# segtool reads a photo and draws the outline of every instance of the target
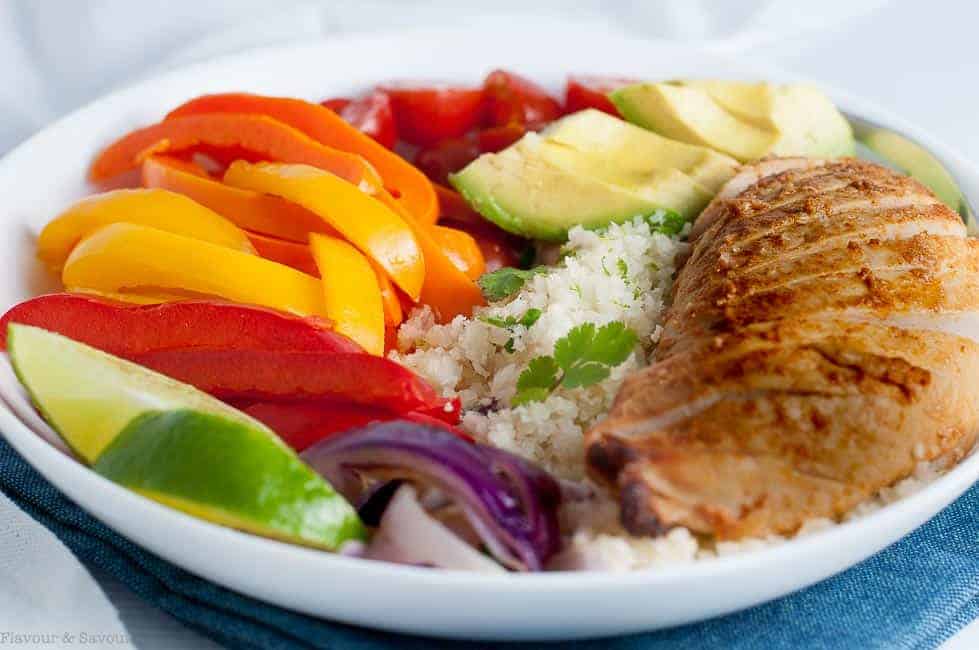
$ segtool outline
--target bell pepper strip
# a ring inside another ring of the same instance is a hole
[[[185,151],[201,145],[216,147],[239,147],[267,160],[313,165],[331,173],[372,194],[383,192],[381,179],[371,165],[358,155],[324,145],[294,127],[265,115],[216,113],[203,113],[170,118],[156,124],[133,131],[110,145],[97,156],[89,170],[89,179],[96,183],[138,167],[146,156],[156,153]]]
[[[226,401],[237,403],[248,401],[294,402],[298,400],[316,400],[352,403],[385,409],[397,413],[420,412],[451,424],[459,422],[459,400],[448,400],[438,395],[430,385],[406,368],[388,358],[361,353],[353,354],[265,350],[234,350],[185,348],[151,352],[136,356],[133,361],[196,387]]]
[[[247,235],[258,255],[271,261],[291,267],[306,274],[316,277],[321,277],[308,245],[255,233],[248,232]]]
[[[259,305],[302,316],[326,316],[320,280],[289,267],[207,242],[149,227],[118,223],[102,227],[76,246],[63,267],[62,280],[68,290],[90,290],[125,296],[129,291],[139,294],[174,294],[192,297],[222,298],[236,302]]]
[[[318,317],[301,318],[265,308],[218,301],[193,300],[143,306],[134,306],[79,294],[57,293],[35,297],[17,304],[0,317],[0,349],[5,349],[8,326],[12,322],[35,326],[58,333],[119,357],[130,359],[149,352],[171,349],[223,349],[230,350],[257,349],[273,351],[300,351],[337,354],[363,353],[361,347],[351,340],[329,329],[331,323]]]
[[[413,230],[405,220],[384,204],[331,174],[310,166],[267,163],[250,164],[239,160],[229,167],[224,178],[225,182],[234,187],[275,195],[300,205],[320,217],[352,244],[384,268],[393,282],[414,299],[419,298],[426,273],[426,263]]]
[[[396,328],[402,323],[404,316],[398,292],[383,269],[372,260],[368,259],[375,273],[376,278],[381,297],[384,315],[385,328]],[[385,343],[385,350],[390,347]]]
[[[477,280],[485,271],[485,262],[480,249],[473,237],[464,231],[444,226],[437,225],[432,227],[431,233],[433,237],[441,246],[444,253],[457,268],[473,281]]]
[[[504,231],[484,218],[469,206],[460,194],[449,188],[439,185],[435,185],[440,204],[440,225],[445,225],[465,232],[471,235],[481,252],[484,260],[485,272],[491,272],[504,267],[519,267],[522,252],[530,245],[528,241]]]
[[[55,271],[59,272],[74,246],[90,233],[105,225],[122,222],[144,225],[206,241],[248,254],[256,253],[243,231],[227,219],[183,195],[160,189],[121,189],[88,197],[76,203],[45,226],[38,237],[37,256]]]
[[[325,305],[336,330],[357,342],[370,354],[384,355],[384,311],[381,294],[374,271],[364,254],[342,239],[312,233],[309,246],[322,279]]]
[[[540,87],[527,79],[513,73],[502,70],[494,70],[484,80],[483,89],[485,108],[485,126],[502,126],[510,124],[524,125],[531,130],[536,130],[561,116],[561,104]]]
[[[334,230],[320,218],[300,206],[277,197],[232,187],[212,178],[196,165],[173,157],[154,155],[144,159],[142,166],[142,180],[144,186],[165,189],[182,194],[207,207],[246,230],[296,242],[306,245],[309,232],[321,232],[327,234],[336,234]]]
[[[398,134],[390,98],[385,92],[375,91],[356,100],[349,102],[338,112],[341,118],[388,149],[392,149],[398,140]]]
[[[429,183],[423,174],[402,158],[355,127],[331,110],[320,105],[293,98],[270,97],[240,93],[227,93],[199,97],[184,104],[169,113],[164,123],[213,114],[238,114],[242,117],[262,116],[290,126],[323,146],[361,157],[379,176],[386,192],[372,192],[384,201],[401,205],[421,223],[433,223],[437,217],[437,200]],[[311,164],[335,173],[336,171],[310,160],[281,156],[267,156],[266,160]]]
[[[314,444],[335,434],[362,427],[372,423],[401,419],[446,429],[466,440],[472,440],[469,436],[456,427],[422,413],[409,412],[400,414],[376,407],[345,403],[305,402],[293,403],[259,402],[248,405],[234,405],[249,415],[264,423],[297,452],[301,452]]]
[[[565,91],[565,105],[564,110],[566,114],[592,108],[605,112],[611,115],[619,117],[619,112],[608,97],[609,93],[621,87],[635,82],[635,80],[613,77],[583,76],[570,76],[567,81]]]
[[[443,84],[425,84],[400,83],[379,86],[390,98],[398,131],[404,141],[415,145],[428,146],[445,139],[459,137],[477,126],[481,122],[483,111],[483,95],[481,89]]]
[[[525,126],[517,124],[510,124],[505,126],[495,127],[467,134],[461,137],[443,140],[429,147],[420,149],[415,155],[414,164],[421,170],[436,184],[447,184],[449,174],[458,172],[483,153],[494,153],[506,148],[521,138],[526,132]]]

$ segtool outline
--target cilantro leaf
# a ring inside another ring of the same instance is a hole
[[[583,351],[580,356],[583,361],[591,361],[612,366],[616,366],[624,362],[632,352],[638,340],[636,334],[619,321],[613,321],[598,329],[590,341],[589,347]]]
[[[608,378],[612,368],[619,365],[629,358],[638,340],[637,335],[620,321],[613,321],[599,328],[593,323],[585,323],[573,328],[555,343],[553,356],[544,356],[533,359],[519,376],[517,384],[517,393],[511,401],[513,406],[546,399],[557,386],[571,389],[591,386]]]
[[[610,375],[610,367],[599,363],[591,362],[573,366],[565,371],[560,385],[566,388],[574,388],[591,386],[604,380]]]
[[[517,393],[511,400],[511,406],[515,407],[532,402],[543,401],[550,395],[552,389],[546,388],[535,387],[526,389]]]
[[[511,402],[514,406],[531,401],[539,401],[547,397],[558,381],[559,366],[552,356],[542,356],[533,359],[521,373],[517,382],[517,392]]]
[[[567,334],[555,343],[554,358],[560,367],[565,371],[573,365],[575,361],[582,357],[591,346],[595,337],[596,329],[594,323],[585,323],[571,329]]]
[[[539,266],[529,270],[525,270],[508,267],[504,267],[492,272],[483,275],[476,281],[487,301],[497,301],[509,297],[521,289],[527,281],[535,275],[546,271],[546,267]]]

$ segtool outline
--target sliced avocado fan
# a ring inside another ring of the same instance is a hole
[[[613,91],[609,97],[628,121],[668,137],[712,148],[748,162],[770,155],[828,157],[854,155],[854,140],[850,125],[825,94],[813,87],[803,84],[779,84],[710,80],[682,80],[660,83],[636,83]]]
[[[478,212],[504,229],[522,236],[561,242],[573,226],[595,229],[633,219],[674,214],[688,220],[695,218],[724,182],[735,173],[737,161],[707,149],[669,140],[597,111],[587,110],[559,120],[541,134],[530,133],[510,147],[496,154],[484,154],[449,180]]]

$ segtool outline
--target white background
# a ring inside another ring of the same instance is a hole
[[[523,11],[521,19],[541,23],[542,47],[546,47],[547,29],[556,21],[569,19],[605,30],[618,29],[634,36],[702,41],[705,47],[757,57],[873,100],[930,131],[974,161],[979,161],[979,130],[975,127],[979,58],[974,49],[979,4],[957,0],[823,0],[806,2],[642,0],[630,2],[579,1],[572,4],[556,0],[496,0],[491,3],[350,1],[320,2],[239,0],[234,2],[204,0],[159,2],[117,0],[67,1],[45,0],[0,0],[0,152],[6,151],[46,123],[113,88],[170,66],[257,45],[325,37],[339,33],[377,29],[425,27],[462,21],[501,31],[501,47],[505,47],[506,14]],[[141,648],[216,647],[145,604],[112,579],[96,575],[129,631],[134,643]],[[979,625],[975,624],[948,645],[959,649],[979,647]],[[0,507],[0,555],[11,552],[6,532],[18,532]],[[0,580],[0,604],[12,596]]]

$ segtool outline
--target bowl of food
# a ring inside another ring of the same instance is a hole
[[[979,261],[964,218],[979,181],[974,168],[918,130],[857,100],[771,70],[682,47],[575,33],[555,36],[544,57],[533,34],[517,31],[503,53],[472,31],[362,37],[261,51],[180,70],[109,96],[39,133],[0,162],[7,204],[0,243],[9,272],[0,286],[3,356],[0,426],[11,445],[67,496],[117,532],[184,569],[249,596],[316,616],[409,633],[480,639],[571,639],[647,630],[706,618],[772,599],[841,571],[898,539],[945,507],[975,481],[979,346],[973,317]],[[867,137],[849,115],[900,130]],[[433,62],[433,44],[461,55]]]

